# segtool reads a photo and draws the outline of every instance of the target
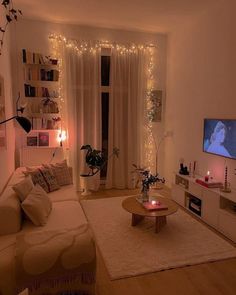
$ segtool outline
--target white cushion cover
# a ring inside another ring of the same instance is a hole
[[[47,194],[40,185],[36,184],[35,186],[27,197],[22,203],[21,205],[25,213],[36,226],[45,225],[47,221],[47,219],[50,213],[52,208],[52,204]]]
[[[23,202],[32,190],[34,187],[34,185],[30,176],[27,177],[18,183],[12,186],[13,190],[15,191],[19,198],[20,198],[21,202]]]

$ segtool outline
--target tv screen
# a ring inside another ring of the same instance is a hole
[[[224,119],[204,119],[204,132],[203,147],[203,151],[209,153],[214,154],[233,159],[236,159],[236,120]]]

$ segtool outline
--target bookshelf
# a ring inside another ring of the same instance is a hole
[[[30,133],[22,137],[22,147],[23,149],[51,148],[55,148],[59,146],[57,138],[61,128],[60,98],[59,95],[59,72],[58,59],[49,57],[40,53],[30,51],[26,49],[22,49],[23,80],[23,86],[24,100],[26,103],[25,114],[30,120],[32,125],[32,129]]]

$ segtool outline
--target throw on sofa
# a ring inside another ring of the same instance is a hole
[[[81,294],[95,295],[96,253],[93,238],[88,223],[81,207],[73,184],[64,185],[54,191],[49,193],[45,197],[45,201],[49,211],[44,211],[43,217],[33,211],[38,209],[41,204],[38,195],[46,192],[41,192],[41,188],[34,184],[34,193],[29,194],[29,199],[24,202],[13,189],[25,179],[26,168],[18,168],[14,173],[8,183],[0,198],[0,295],[14,295],[27,287],[30,294],[36,295],[51,294]],[[36,226],[37,222],[42,222],[44,226]],[[25,217],[25,212],[29,214],[30,218]],[[36,219],[33,218],[33,212]]]

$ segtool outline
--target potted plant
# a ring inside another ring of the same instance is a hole
[[[119,149],[115,147],[114,149],[113,147],[113,151],[107,158],[105,155],[101,150],[97,150],[92,148],[91,145],[82,145],[81,149],[86,151],[85,159],[88,170],[88,171],[89,172],[80,174],[82,184],[84,191],[81,195],[88,195],[92,192],[89,191],[89,187],[91,187],[95,190],[98,190],[100,180],[96,183],[95,184],[94,177],[95,175],[100,172],[107,163],[109,158],[113,156],[119,157]]]

